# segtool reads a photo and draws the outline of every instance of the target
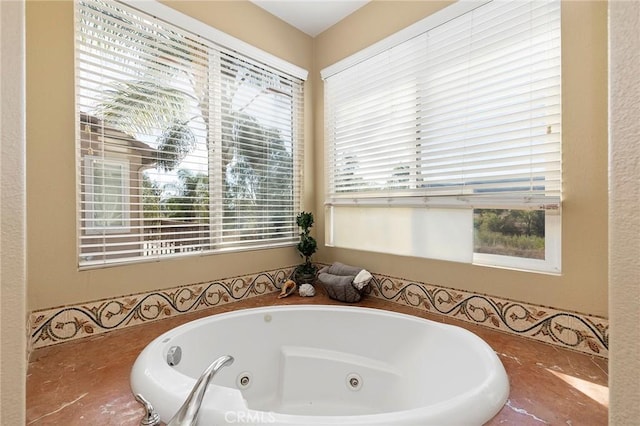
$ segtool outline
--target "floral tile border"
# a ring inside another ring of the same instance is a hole
[[[183,286],[63,307],[32,312],[28,322],[29,338],[28,343],[31,350],[131,326],[226,304],[277,291],[283,281],[291,275],[292,267],[254,274]],[[608,319],[554,309],[519,302],[372,273],[373,279],[368,291],[370,296],[450,317],[607,359],[609,342]]]
[[[290,276],[292,268],[286,268],[261,273],[201,283],[110,299],[101,300],[82,304],[36,311],[29,316],[29,350],[35,349],[127,327],[242,300],[276,291],[280,288],[280,283]]]
[[[517,335],[604,358],[608,358],[609,336],[609,327],[608,320],[604,318],[569,312],[458,290],[376,274],[372,274],[373,278],[369,290],[370,296],[450,317]]]

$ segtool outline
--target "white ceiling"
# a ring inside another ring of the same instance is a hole
[[[256,0],[250,0],[255,4],[293,26],[313,37],[314,37],[366,4],[370,0]]]

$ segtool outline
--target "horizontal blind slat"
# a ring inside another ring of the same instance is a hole
[[[506,193],[536,192],[549,197],[559,196],[561,187],[560,46],[560,13],[558,1],[545,2],[494,2],[483,5],[348,67],[325,78],[325,122],[328,198],[336,194],[369,197],[372,192],[381,192],[390,197],[404,197],[409,193],[450,195],[479,193],[501,197]]]

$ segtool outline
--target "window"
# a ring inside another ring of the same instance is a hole
[[[459,2],[322,71],[325,96],[325,112],[327,241],[334,246],[385,251],[400,254],[552,272],[560,272],[561,123],[560,1]],[[477,223],[492,210],[498,219],[533,217],[544,223],[544,236],[537,240],[537,254],[524,250],[488,250],[486,226]],[[363,226],[362,234],[351,231],[357,222],[374,226],[375,236]],[[373,218],[394,231],[386,233],[367,218]]]
[[[127,231],[129,219],[128,178],[129,174],[127,162],[114,160],[106,160],[90,156],[85,156],[85,166],[87,181],[87,188],[85,193],[87,210],[85,210],[88,232],[98,232],[103,231],[108,232]]]
[[[545,259],[545,212],[540,210],[482,209],[474,209],[474,252],[479,253],[494,254],[519,257],[530,259]]]
[[[303,85],[307,72],[155,2],[134,2],[135,8],[118,1],[82,0],[76,3],[76,82],[78,183],[79,265],[84,267],[161,258],[186,254],[294,245],[298,239],[295,217],[300,209],[303,147]]]

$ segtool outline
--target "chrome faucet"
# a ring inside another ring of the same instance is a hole
[[[195,426],[205,392],[210,381],[220,368],[224,366],[231,365],[234,360],[233,356],[225,355],[215,360],[202,374],[184,403],[178,411],[167,424],[167,426]]]
[[[210,364],[200,377],[182,406],[165,426],[195,426],[204,395],[209,383],[218,370],[224,366],[231,365],[234,360],[233,356],[228,355],[220,357]],[[137,394],[136,399],[144,405],[146,413],[145,418],[142,420],[141,425],[151,425],[156,426],[160,424],[159,417],[152,406],[141,395]]]
[[[156,426],[160,424],[160,416],[151,404],[140,394],[135,394],[135,399],[144,406],[145,411],[145,415],[139,424],[142,426]]]

